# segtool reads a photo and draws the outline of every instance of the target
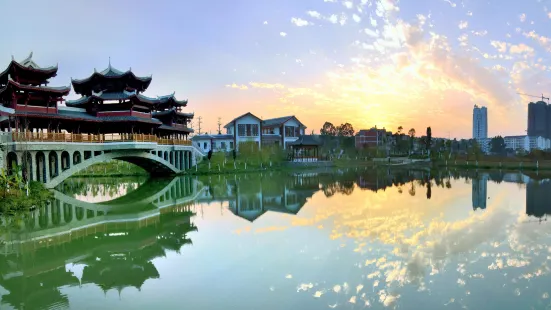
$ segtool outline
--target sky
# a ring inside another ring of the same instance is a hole
[[[527,126],[527,104],[551,89],[551,68],[549,64],[551,48],[551,0],[454,1],[448,0],[241,0],[185,1],[176,0],[138,1],[116,0],[77,1],[1,0],[0,4],[2,37],[0,45],[0,64],[8,65],[12,56],[21,61],[32,51],[35,62],[42,66],[59,65],[58,75],[50,82],[52,86],[70,85],[70,78],[83,78],[107,67],[110,57],[112,66],[121,70],[131,69],[138,75],[153,75],[153,80],[145,95],[154,96],[175,92],[177,99],[189,99],[187,111],[195,113],[194,128],[198,130],[198,116],[202,117],[201,131],[216,133],[219,117],[222,125],[249,111],[262,119],[294,115],[311,130],[317,133],[326,120],[336,125],[348,122],[357,130],[375,126],[396,131],[396,127],[415,128],[418,136],[424,134],[428,125],[436,137],[468,138],[472,137],[472,108],[476,104],[488,107],[489,136],[525,134]],[[66,99],[79,98],[72,92]]]

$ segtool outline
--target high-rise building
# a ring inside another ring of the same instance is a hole
[[[539,101],[535,103],[531,101],[528,106],[528,127],[527,134],[528,136],[537,137],[539,136],[547,138],[551,138],[551,107],[543,101]]]
[[[482,139],[488,139],[488,128],[487,111],[487,107],[480,107],[477,105],[475,105],[473,111],[473,139],[477,140]]]

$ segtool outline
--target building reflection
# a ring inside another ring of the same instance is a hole
[[[268,174],[247,175],[235,176],[232,178],[225,179],[220,182],[213,182],[208,185],[209,189],[199,200],[210,202],[214,201],[227,202],[229,210],[235,215],[248,221],[253,222],[267,212],[272,212],[292,214],[297,214],[313,194],[320,190],[320,177],[318,173],[285,175],[268,173]]]
[[[471,180],[472,188],[472,206],[473,210],[482,209],[482,210],[486,209],[487,203],[487,191],[488,177],[485,173],[475,177]]]
[[[551,215],[551,179],[546,179],[538,181],[534,180],[530,181],[526,184],[526,214],[540,219],[545,218],[549,215]]]

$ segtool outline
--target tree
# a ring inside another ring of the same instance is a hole
[[[411,128],[408,132],[408,134],[410,138],[410,150],[413,150],[414,140],[416,132],[414,128]]]
[[[339,136],[350,137],[354,136],[355,131],[353,127],[350,123],[344,123],[346,124],[342,124],[336,128],[337,133]]]
[[[506,147],[505,143],[504,138],[500,136],[495,136],[497,137],[493,137],[490,142],[490,151],[495,154],[503,154],[505,151]]]
[[[432,134],[431,127],[427,127],[426,134],[426,149],[429,153],[429,157],[430,155],[430,149],[432,141]]]
[[[397,130],[397,134],[400,135],[402,133],[403,127],[401,126],[399,126]]]
[[[320,130],[320,135],[331,136],[335,136],[337,135],[337,131],[335,127],[332,123],[328,122],[325,122]]]

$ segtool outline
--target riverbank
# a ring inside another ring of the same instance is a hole
[[[28,195],[26,190],[21,190],[9,192],[6,192],[4,197],[0,198],[0,214],[14,214],[18,212],[24,212],[40,206],[50,201],[53,197],[53,193],[44,187],[41,182],[29,182]]]

